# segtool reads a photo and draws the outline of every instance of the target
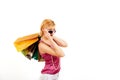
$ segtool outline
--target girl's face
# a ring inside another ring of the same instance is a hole
[[[55,28],[55,26],[50,26],[45,28],[47,29],[47,30],[50,35],[53,36],[56,31]]]

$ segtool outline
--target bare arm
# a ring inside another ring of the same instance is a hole
[[[64,56],[64,52],[62,50],[55,42],[51,43],[52,45],[53,46],[49,46],[42,42],[40,42],[38,46],[39,50],[41,54],[47,53],[53,55],[54,56],[63,57]]]
[[[47,53],[55,56],[62,57],[64,56],[64,52],[63,51],[55,42],[46,29],[44,31],[44,37],[40,40],[43,42],[40,42],[38,48],[39,46],[39,50],[41,54]],[[46,39],[45,40],[45,38],[46,38]]]
[[[62,47],[67,47],[68,46],[67,42],[55,36],[53,36],[53,39],[57,44],[58,45]]]

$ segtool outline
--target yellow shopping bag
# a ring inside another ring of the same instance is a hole
[[[16,40],[15,40],[14,45],[16,48],[18,52],[19,50],[19,52],[27,48],[31,45],[38,41],[39,40],[38,36],[39,38],[39,34],[37,33],[33,34],[32,34],[25,36],[21,37]]]
[[[32,58],[39,61],[40,63],[40,61],[44,61],[44,60],[39,53],[38,48],[38,42],[39,44],[40,37],[38,33],[34,33],[36,34],[31,34],[26,36],[20,37],[16,40],[14,41],[14,45],[18,52],[20,52],[26,57],[31,60]]]

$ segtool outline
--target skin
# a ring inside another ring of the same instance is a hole
[[[56,28],[52,26],[47,26],[49,27],[44,27],[46,28],[42,29],[43,33],[43,37],[42,35],[41,40],[42,42],[39,43],[38,47],[41,54],[43,54],[47,53],[54,56],[60,57],[64,57],[65,54],[64,53],[62,49],[60,48],[63,47],[67,47],[67,43],[63,40],[55,36],[54,37],[54,33],[50,34],[49,32],[48,34],[48,30],[53,30]]]

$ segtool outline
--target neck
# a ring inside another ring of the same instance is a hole
[[[47,38],[43,35],[41,38],[44,40],[48,40],[48,38]]]

